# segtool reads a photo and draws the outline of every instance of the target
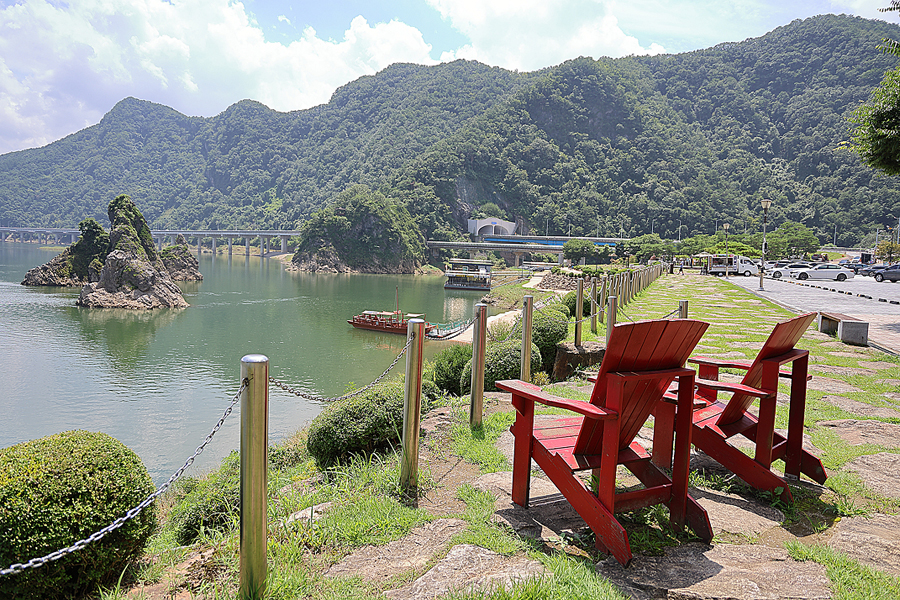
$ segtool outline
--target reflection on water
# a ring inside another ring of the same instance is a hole
[[[441,277],[286,273],[279,261],[251,256],[202,256],[199,261],[204,282],[178,283],[191,306],[187,309],[140,312],[75,307],[80,289],[28,288],[18,284],[28,269],[46,262],[58,253],[26,244],[0,243],[0,339],[5,357],[0,363],[0,410],[4,416],[0,430],[0,447],[71,429],[100,430],[118,438],[141,456],[157,484],[165,480],[189,456],[215,423],[238,388],[241,356],[260,353],[270,358],[270,374],[294,388],[316,396],[333,397],[369,383],[391,363],[406,343],[404,336],[357,330],[346,323],[348,318],[364,310],[393,310],[398,287],[401,307],[408,312],[424,312],[428,321],[445,322],[470,318],[480,293],[443,290]],[[316,416],[322,407],[273,387],[270,391],[270,435],[272,442],[292,433]],[[235,413],[196,463],[201,471],[216,464],[239,443],[239,419]],[[427,342],[425,348],[426,359],[451,342]],[[395,372],[402,371],[406,362],[401,360]]]
[[[123,309],[86,308],[74,306],[67,309],[72,322],[80,325],[83,340],[87,342],[104,342],[107,348],[107,355],[113,367],[124,373],[130,373],[139,367],[157,331],[161,328],[172,324],[183,315],[184,311],[179,309],[167,310],[139,311]]]

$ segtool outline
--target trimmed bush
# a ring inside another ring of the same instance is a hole
[[[0,564],[4,568],[14,563],[22,563],[68,546],[104,528],[139,504],[154,490],[154,485],[139,457],[119,441],[105,434],[83,431],[67,431],[0,450]],[[43,599],[70,598],[96,592],[99,586],[114,584],[129,562],[140,555],[155,526],[155,507],[151,505],[121,527],[80,550],[36,569],[0,578],[0,598]]]
[[[472,359],[472,346],[468,344],[454,344],[435,355],[432,361],[432,369],[434,382],[440,389],[458,397],[461,393],[459,384],[461,375],[466,363]]]
[[[562,301],[569,309],[569,314],[574,317],[576,314],[576,297],[577,291],[570,291],[563,297]],[[589,291],[586,287],[582,298],[583,302],[583,311],[582,318],[590,316],[591,312],[591,303]]]
[[[403,425],[404,386],[402,378],[378,385],[358,395],[329,405],[312,421],[308,432],[307,449],[321,469],[329,468],[351,454],[370,453],[400,439]],[[424,379],[421,412],[428,412],[441,393],[433,382]]]
[[[513,379],[519,378],[521,357],[521,339],[489,345],[485,351],[485,372],[484,391],[496,391],[495,382],[500,380]],[[471,390],[472,364],[470,360],[465,366],[460,379],[461,394],[468,394]],[[531,369],[533,373],[541,369],[541,356],[538,347],[532,342],[531,351]]]
[[[540,352],[542,363],[541,369],[549,372],[553,367],[557,351],[557,345],[568,336],[568,318],[562,313],[546,307],[544,310],[533,313],[532,328],[532,341],[538,348]],[[521,323],[518,330],[521,331]]]
[[[546,305],[542,310],[554,310],[559,312],[563,314],[568,320],[572,315],[568,306],[559,299],[553,302]]]

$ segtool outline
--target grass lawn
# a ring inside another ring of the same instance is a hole
[[[594,564],[604,557],[595,553],[590,535],[540,542],[526,541],[492,521],[493,497],[470,484],[481,473],[509,470],[509,464],[494,443],[514,419],[508,404],[489,400],[483,427],[473,432],[468,425],[468,397],[448,399],[450,425],[422,441],[420,487],[414,499],[399,490],[399,458],[390,451],[350,460],[326,472],[319,471],[306,451],[304,431],[279,444],[270,460],[269,491],[268,598],[374,598],[424,573],[440,556],[423,567],[405,571],[377,585],[358,578],[328,578],[325,570],[364,545],[382,546],[407,534],[412,528],[448,515],[466,521],[466,527],[451,543],[475,543],[504,555],[526,555],[544,564],[547,576],[507,591],[459,594],[454,598],[572,598],[619,599],[625,596],[594,571]],[[814,493],[804,486],[796,486],[794,506],[780,506],[791,556],[825,564],[836,599],[900,597],[897,579],[858,563],[824,546],[828,530],[841,518],[872,513],[900,514],[900,502],[870,490],[846,465],[860,455],[900,449],[871,444],[850,445],[821,422],[838,419],[873,419],[900,425],[900,418],[863,416],[850,410],[856,405],[900,410],[900,359],[866,348],[852,348],[810,329],[798,345],[811,353],[810,370],[815,379],[842,383],[843,408],[826,398],[835,392],[810,388],[805,426],[830,475],[825,491]],[[224,473],[186,481],[165,497],[159,530],[141,563],[125,575],[120,587],[102,592],[101,598],[163,598],[166,591],[189,590],[200,598],[236,598],[239,526],[233,504],[210,500],[227,485],[207,485],[203,481],[231,481]],[[659,318],[677,309],[679,300],[689,300],[689,316],[712,324],[694,354],[752,359],[774,325],[793,314],[719,278],[672,275],[657,280],[620,311],[619,321]],[[669,531],[664,507],[622,515],[636,552],[660,553],[665,547],[690,541],[690,535]],[[692,473],[692,485],[732,492],[778,505],[775,500],[756,494],[738,480],[711,473]],[[192,542],[179,541],[170,516],[195,509],[216,526],[207,528],[202,517],[199,534]],[[327,502],[333,503],[321,520],[291,519],[298,511]],[[546,386],[556,394],[586,398],[578,382]],[[508,285],[503,296],[513,302],[534,290]],[[583,329],[583,339],[605,341],[604,326],[594,336],[587,322]],[[778,427],[786,426],[786,406],[779,405]],[[434,495],[449,509],[435,510]],[[205,496],[190,493],[206,486]],[[574,326],[570,326],[569,339],[574,339]]]

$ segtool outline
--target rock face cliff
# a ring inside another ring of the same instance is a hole
[[[87,283],[86,279],[80,278],[71,273],[70,265],[72,260],[74,246],[71,246],[45,264],[34,268],[26,273],[21,285],[36,286],[48,286],[69,287],[82,286]]]
[[[80,287],[91,281],[97,281],[109,248],[109,236],[93,218],[87,218],[79,224],[81,235],[79,240],[47,263],[28,271],[21,285]]]
[[[166,247],[159,254],[168,273],[173,281],[202,281],[203,277],[199,270],[199,263],[197,257],[191,253],[186,240],[183,235],[179,234],[176,240],[175,245]]]
[[[178,287],[171,279],[155,248],[148,224],[138,209],[127,195],[120,195],[109,204],[108,215],[113,228],[110,235],[109,251],[97,281],[89,283],[83,287],[77,304],[86,307],[145,309],[168,307],[179,308],[188,306]]]

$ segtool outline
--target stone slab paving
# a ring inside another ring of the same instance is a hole
[[[895,498],[900,498],[900,455],[887,452],[882,452],[877,454],[860,456],[847,464],[844,469],[858,474],[867,487],[886,497]]]
[[[852,414],[865,417],[882,418],[900,418],[900,411],[892,408],[876,406],[854,400],[842,396],[828,395],[821,398],[821,400]]]
[[[465,591],[476,589],[510,588],[515,583],[542,576],[546,570],[540,562],[520,556],[507,558],[495,552],[473,545],[463,544],[452,547],[448,554],[426,573],[406,586],[385,592],[384,596],[398,600],[411,600],[435,598],[456,591]]]
[[[859,517],[845,518],[839,521],[834,528],[832,537],[829,544],[832,548],[844,552],[861,563],[895,576],[900,576],[900,516],[894,515],[875,514],[870,517]]]
[[[897,364],[883,361],[868,361],[860,360],[858,363],[860,367],[877,370],[893,368],[898,366]]]
[[[853,393],[862,393],[863,390],[847,383],[842,381],[830,378],[818,376],[814,376],[807,384],[808,389],[838,394]]]
[[[664,556],[654,557],[636,556],[628,568],[624,568],[612,558],[597,564],[597,572],[607,577],[628,597],[634,600],[670,599],[691,600],[824,600],[832,598],[824,566],[811,562],[798,562],[790,559],[785,550],[766,546],[718,544],[711,547],[704,544],[687,544],[667,549]]]
[[[539,477],[532,477],[530,492],[530,509],[524,509],[511,501],[512,473],[507,471],[487,474],[480,477],[472,484],[477,488],[492,493],[495,498],[494,522],[507,525],[522,537],[547,540],[576,534],[587,526],[584,521],[559,492],[551,482]]]
[[[817,426],[831,428],[840,438],[851,445],[872,444],[890,448],[900,448],[900,425],[872,420],[864,420],[842,419],[844,420],[820,421]]]
[[[384,583],[397,575],[424,568],[439,552],[443,552],[453,535],[466,529],[467,522],[460,519],[440,519],[420,527],[415,528],[405,537],[382,546],[366,546],[349,555],[325,571],[325,577],[345,577],[358,576],[367,581],[375,583]]]
[[[813,374],[820,373],[833,374],[847,376],[854,376],[858,375],[865,376],[873,376],[877,373],[875,370],[861,367],[852,367],[828,365],[819,363],[811,363],[809,369]]]
[[[747,499],[740,496],[719,491],[691,488],[689,493],[707,512],[714,532],[718,534],[727,533],[744,536],[755,539],[772,528],[779,527],[784,520],[784,514],[779,510]]]

